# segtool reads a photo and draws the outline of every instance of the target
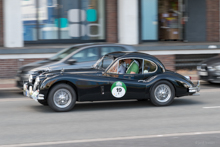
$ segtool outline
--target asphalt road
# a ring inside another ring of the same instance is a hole
[[[43,106],[32,100],[23,96],[19,91],[0,91],[0,147],[5,146],[20,146],[67,147],[72,146],[77,147],[88,146],[95,147],[110,147],[114,146],[129,147],[145,147],[149,146],[166,147],[174,147],[178,146],[191,147],[220,147],[220,85],[216,85],[202,84],[201,89],[200,96],[193,97],[189,96],[176,99],[172,105],[165,107],[156,107],[147,101],[135,101],[137,100],[127,101],[95,102],[77,103],[75,107],[71,112],[59,113],[52,111],[48,106]]]

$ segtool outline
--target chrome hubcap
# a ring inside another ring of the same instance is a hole
[[[162,85],[158,85],[155,90],[154,92],[155,98],[156,96],[157,101],[162,102],[167,102],[171,97],[171,91],[170,87],[165,84],[160,84]]]
[[[72,97],[70,92],[66,89],[60,89],[56,91],[53,98],[55,105],[60,108],[64,108],[68,106],[69,106],[72,101]]]

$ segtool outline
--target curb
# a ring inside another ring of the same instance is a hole
[[[0,88],[0,91],[22,91],[22,90],[16,87],[10,87],[6,88]]]

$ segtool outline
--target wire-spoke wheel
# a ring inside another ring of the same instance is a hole
[[[72,99],[72,95],[71,95],[70,91],[69,91],[66,89],[60,89],[56,91],[53,97],[54,103],[57,107],[62,108],[68,107],[71,103]]]
[[[76,99],[76,95],[74,89],[70,86],[66,84],[59,84],[55,86],[51,89],[51,90],[49,94],[48,101],[49,106],[54,110],[60,112],[69,111],[74,107]]]
[[[153,85],[153,86],[150,93],[151,102],[155,105],[158,106],[164,106],[169,105],[173,102],[175,95],[175,90],[173,86],[170,82],[166,81],[160,81]]]

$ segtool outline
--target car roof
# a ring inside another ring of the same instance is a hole
[[[134,52],[126,51],[122,51],[120,52],[113,52],[106,55],[106,56],[110,56],[116,58],[131,58],[129,57],[133,58],[131,57],[138,58],[151,58],[159,60],[157,58],[151,55],[145,53],[139,52]]]
[[[104,55],[107,56],[108,56],[114,59],[119,58],[117,59],[128,58],[139,58],[146,59],[150,60],[148,59],[155,61],[153,62],[158,62],[158,64],[165,69],[165,67],[161,61],[155,57],[146,53],[139,52],[123,51],[121,52],[114,52]]]

